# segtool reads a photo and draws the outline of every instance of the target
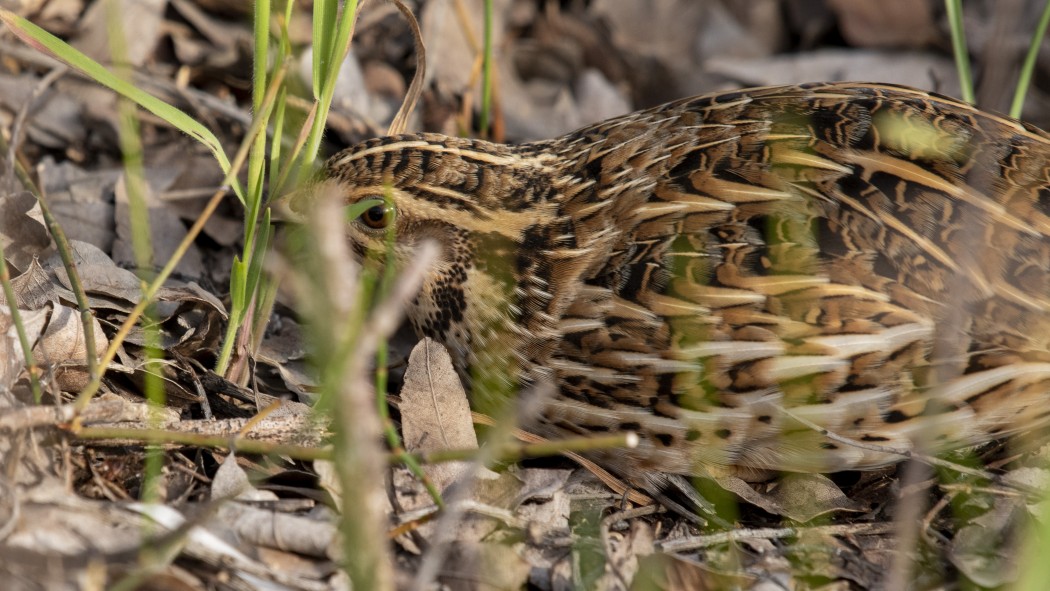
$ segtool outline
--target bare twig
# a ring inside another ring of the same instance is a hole
[[[868,523],[864,524],[848,524],[808,527],[766,528],[752,529],[743,528],[714,534],[685,537],[659,543],[658,548],[665,552],[683,552],[731,543],[762,539],[767,540],[795,538],[807,533],[823,535],[883,535],[894,531],[894,525],[887,523]]]

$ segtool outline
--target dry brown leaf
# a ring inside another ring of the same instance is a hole
[[[524,588],[529,577],[530,565],[521,558],[511,546],[495,543],[468,543],[460,542],[452,545],[452,549],[442,567],[440,579],[444,587],[452,591],[492,591]]]
[[[844,495],[837,485],[825,476],[814,474],[789,474],[781,478],[770,492],[764,493],[758,491],[750,484],[735,476],[724,476],[713,480],[724,489],[735,494],[745,501],[757,506],[767,512],[786,517],[799,522],[806,522],[820,515],[840,511],[862,511],[863,509]]]
[[[443,449],[476,448],[478,444],[465,391],[460,380],[453,367],[451,359],[444,347],[432,339],[424,339],[412,350],[401,393],[402,428],[405,446],[409,451],[423,451]],[[466,469],[466,463],[445,463],[423,467],[438,489],[442,489],[457,479]]]
[[[73,259],[78,270],[83,287],[89,296],[103,296],[102,298],[90,297],[90,308],[105,308],[128,312],[141,299],[142,289],[140,280],[131,271],[118,267],[109,256],[92,244],[79,241],[70,241]],[[61,269],[61,263],[56,254],[43,265],[46,269]],[[61,285],[67,289],[71,289],[68,278],[64,271],[56,272],[56,276]]]
[[[49,275],[41,266],[35,258],[24,273],[12,279],[11,284],[15,295],[16,305],[20,308],[35,310],[41,309],[58,297],[53,284],[49,279]],[[0,304],[7,304],[5,294],[0,292]]]
[[[148,212],[153,263],[158,268],[167,263],[174,255],[179,245],[186,235],[187,228],[172,209],[152,196],[152,192],[145,197],[148,207]],[[113,246],[113,261],[134,268],[136,259],[132,249],[132,242],[126,181],[123,175],[116,185],[116,231],[117,239]],[[200,278],[205,275],[203,257],[199,249],[192,244],[175,267],[176,273],[193,278]]]
[[[70,162],[56,164],[47,159],[41,164],[40,173],[44,180],[52,213],[69,240],[87,242],[108,253],[115,239],[115,209],[112,199],[112,191],[118,172],[110,169],[92,172],[85,171]]]
[[[1011,470],[1002,476],[1004,483],[1024,489],[1044,491],[1040,499],[1028,502],[1028,509],[1031,515],[1044,527],[1050,520],[1050,499],[1048,493],[1050,489],[1050,470],[1043,467],[1019,467]],[[1042,457],[1035,461],[1045,461]]]
[[[84,2],[80,0],[42,0],[38,3],[44,5],[37,15],[35,22],[44,29],[60,36],[71,34],[75,29],[75,25],[83,13]],[[22,16],[28,16],[24,12]]]
[[[34,101],[31,116],[27,119],[24,140],[57,150],[81,145],[87,136],[88,127],[84,119],[84,111],[83,98],[67,92],[56,92],[52,90],[44,93]],[[8,106],[14,111],[21,109],[37,89],[41,79],[35,76],[28,75],[15,77],[0,77],[0,103]],[[64,80],[60,80],[53,86],[58,87],[64,86]]]
[[[641,54],[656,57],[671,65],[674,70],[686,70],[695,56],[695,45],[697,41],[697,32],[702,28],[711,3],[691,2],[682,2],[678,0],[651,0],[647,2],[623,2],[616,0],[597,0],[591,8],[591,12],[608,23],[612,32],[611,41],[620,47],[628,47]]]
[[[277,501],[277,495],[271,491],[261,490],[253,486],[245,470],[238,464],[236,454],[230,453],[225,458],[216,472],[212,480],[210,493],[212,499],[222,499],[226,498],[244,501]]]
[[[0,391],[7,391],[19,377],[24,369],[25,357],[12,319],[10,310],[7,306],[0,304]],[[19,309],[20,316],[29,342],[34,344],[46,325],[47,311],[43,310],[32,311]]]
[[[458,94],[469,90],[480,98],[480,78],[473,77],[472,72],[482,41],[484,5],[482,0],[464,0],[465,9],[464,14],[469,18],[469,24],[462,23],[454,5],[456,0],[439,0],[422,5],[420,23],[430,59],[431,65],[426,73],[426,83],[435,82],[441,89]],[[505,24],[501,18],[494,18],[492,36],[494,49],[501,47],[505,34]],[[507,0],[494,1],[494,14],[505,15],[509,4]],[[508,73],[513,70],[500,70]]]
[[[573,87],[581,111],[586,114],[587,118],[597,121],[611,118],[625,114],[632,110],[632,106],[629,100],[620,89],[615,86],[597,69],[590,68],[583,71]]]
[[[766,496],[776,501],[783,510],[782,515],[798,522],[807,522],[819,516],[835,512],[862,512],[866,509],[848,498],[832,480],[821,474],[800,474],[786,474],[779,479],[775,488],[768,492]]]
[[[51,241],[42,220],[42,215],[34,197],[30,192],[23,192],[18,193],[0,194],[0,244],[2,244],[5,258],[20,270],[25,270],[36,257],[45,255]]]
[[[85,368],[87,363],[84,333],[79,313],[76,309],[56,303],[51,313],[46,330],[33,350],[37,364],[43,367],[52,366],[54,370],[55,382],[62,391],[78,391],[88,384],[89,375]],[[93,315],[91,319],[93,326],[96,353],[103,351],[108,347],[108,342],[97,319]]]
[[[214,348],[223,330],[222,322],[227,316],[224,305],[212,294],[191,281],[183,286],[161,288],[157,293],[154,315],[161,328],[160,343],[164,349],[176,348],[179,353],[192,356],[201,350]],[[95,310],[113,310],[126,313],[142,298],[142,283],[135,274],[116,265],[107,255],[91,244],[71,240],[73,257],[91,308]],[[54,268],[57,280],[65,290],[56,292],[63,300],[73,301],[68,278],[62,269],[56,255],[45,264],[45,268]],[[147,342],[140,326],[135,326],[126,339],[127,343],[142,346]]]
[[[1024,529],[1027,514],[1022,498],[1001,496],[996,498],[991,509],[959,529],[952,541],[948,558],[966,577],[983,588],[998,588],[1015,581],[1019,573],[1020,561],[1024,555],[1019,549],[1019,539],[1016,532]]]
[[[586,121],[572,94],[572,89],[569,85],[538,77],[525,81],[519,74],[519,63],[510,52],[505,52],[506,20],[498,16],[493,21],[494,71],[498,72],[500,110],[505,120],[507,138],[516,141],[543,139],[557,136],[579,127]],[[478,69],[483,28],[483,2],[479,0],[464,0],[466,22],[461,20],[452,0],[425,2],[420,20],[429,56],[429,65],[426,80],[434,83],[440,91],[454,95],[468,94],[476,107],[480,107],[481,79]],[[494,3],[494,15],[507,16],[510,1],[501,0]]]

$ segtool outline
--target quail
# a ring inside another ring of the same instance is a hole
[[[556,394],[544,402],[536,429],[550,436],[635,431],[642,442],[635,449],[598,452],[595,459],[621,473],[709,474],[729,472],[749,477],[779,471],[818,472],[871,469],[901,461],[900,450],[942,451],[1037,429],[1050,416],[1050,136],[1032,126],[932,93],[887,84],[817,83],[750,89],[690,98],[598,123],[553,140],[511,145],[425,133],[371,139],[333,156],[324,167],[325,183],[363,213],[348,223],[346,235],[358,255],[383,250],[392,231],[394,260],[407,261],[422,240],[436,241],[442,250],[406,314],[417,332],[445,344],[463,378],[477,381],[478,367],[518,387],[544,379],[556,383]]]

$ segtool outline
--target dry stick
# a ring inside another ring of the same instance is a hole
[[[940,533],[933,529],[933,521],[939,513],[951,503],[955,496],[955,492],[950,492],[937,501],[932,508],[928,510],[922,521],[922,526],[921,533],[926,543],[932,548],[936,547],[936,543],[947,544],[951,542]],[[933,539],[934,534],[938,539]]]
[[[248,454],[271,455],[282,455],[305,461],[332,460],[334,456],[330,447],[313,447],[247,439],[234,436],[230,437],[181,432],[159,429],[147,429],[112,427],[81,427],[75,434],[80,441],[114,441],[126,446],[130,442],[142,444],[156,444],[178,446],[190,446],[211,449],[222,449]]]
[[[854,524],[820,526],[805,528],[777,528],[739,529],[708,535],[685,537],[656,544],[661,552],[683,552],[735,542],[745,542],[749,540],[768,540],[794,538],[806,533],[816,533],[822,535],[880,535],[892,532],[894,528],[893,524],[884,523]]]
[[[633,448],[637,442],[637,437],[633,432],[620,435],[613,435],[569,438],[556,441],[541,440],[531,443],[500,446],[497,452],[497,457],[500,462],[518,462],[522,460],[560,455],[571,455],[575,452],[585,453],[600,450]],[[476,457],[480,451],[476,448],[465,448],[408,453],[404,454],[415,458],[420,462],[428,464],[470,460]]]
[[[512,511],[499,507],[482,503],[468,499],[458,502],[457,506],[465,512],[490,518],[501,522],[504,526],[524,530],[528,527],[528,521],[517,517]],[[399,522],[389,533],[388,538],[393,539],[414,531],[425,524],[433,521],[440,511],[436,505],[431,505],[405,512],[397,515]]]
[[[331,448],[284,444],[244,438],[244,434],[256,424],[253,418],[238,429],[239,435],[215,435],[173,430],[126,427],[82,427],[75,434],[80,441],[118,441],[122,444],[133,443],[165,443],[215,449],[227,449],[256,454],[279,454],[302,460],[333,459]],[[601,438],[581,437],[558,441],[556,447],[549,443],[531,444],[499,448],[494,455],[495,461],[510,463],[525,459],[567,454],[574,450],[580,451],[624,447],[624,438],[615,436]],[[0,428],[18,430],[66,423],[77,417],[71,404],[58,407],[30,407],[22,411],[0,415]],[[406,455],[410,455],[420,462],[428,464],[474,460],[480,451],[476,448],[462,448],[410,454],[406,452],[386,454],[385,462],[391,466],[403,464]],[[94,402],[82,416],[85,421],[112,420],[113,413],[120,412],[120,405],[107,404],[96,407],[100,403]]]

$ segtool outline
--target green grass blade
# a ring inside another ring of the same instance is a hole
[[[271,17],[270,0],[255,0],[254,5],[253,28],[254,46],[252,92],[252,109],[256,117],[261,115],[268,84],[269,52],[270,47],[269,28]],[[247,213],[246,226],[255,225],[262,197],[263,176],[265,172],[267,138],[265,132],[257,135],[249,156],[248,163]]]
[[[1047,27],[1050,22],[1050,0],[1044,4],[1044,9],[1040,20],[1034,33],[1024,62],[1020,73],[1017,86],[1009,113],[1013,118],[1020,118],[1028,88],[1030,84],[1036,61]]]
[[[357,0],[348,0],[343,6],[336,23],[334,38],[325,38],[330,43],[325,51],[328,55],[325,67],[318,78],[318,62],[315,56],[314,89],[320,80],[320,93],[317,97],[317,111],[312,122],[300,169],[301,174],[311,169],[317,156],[335,89],[339,69],[349,50],[357,14],[359,8]],[[315,47],[315,52],[320,51],[320,48]]]
[[[962,99],[971,104],[976,103],[968,52],[962,20],[961,0],[945,0],[946,9],[950,26],[954,57],[958,71]]]
[[[332,56],[332,50],[337,26],[338,4],[335,0],[315,0],[313,7],[312,36],[313,47],[312,52],[312,88],[314,98],[319,100],[323,94],[323,89]]]
[[[30,379],[34,402],[40,404],[42,400],[42,390],[39,378],[39,370],[36,366],[32,350],[32,345],[29,341],[18,307],[17,299],[10,281],[10,273],[5,263],[2,241],[0,241],[0,287],[5,298],[12,324],[16,330],[25,363]]]

